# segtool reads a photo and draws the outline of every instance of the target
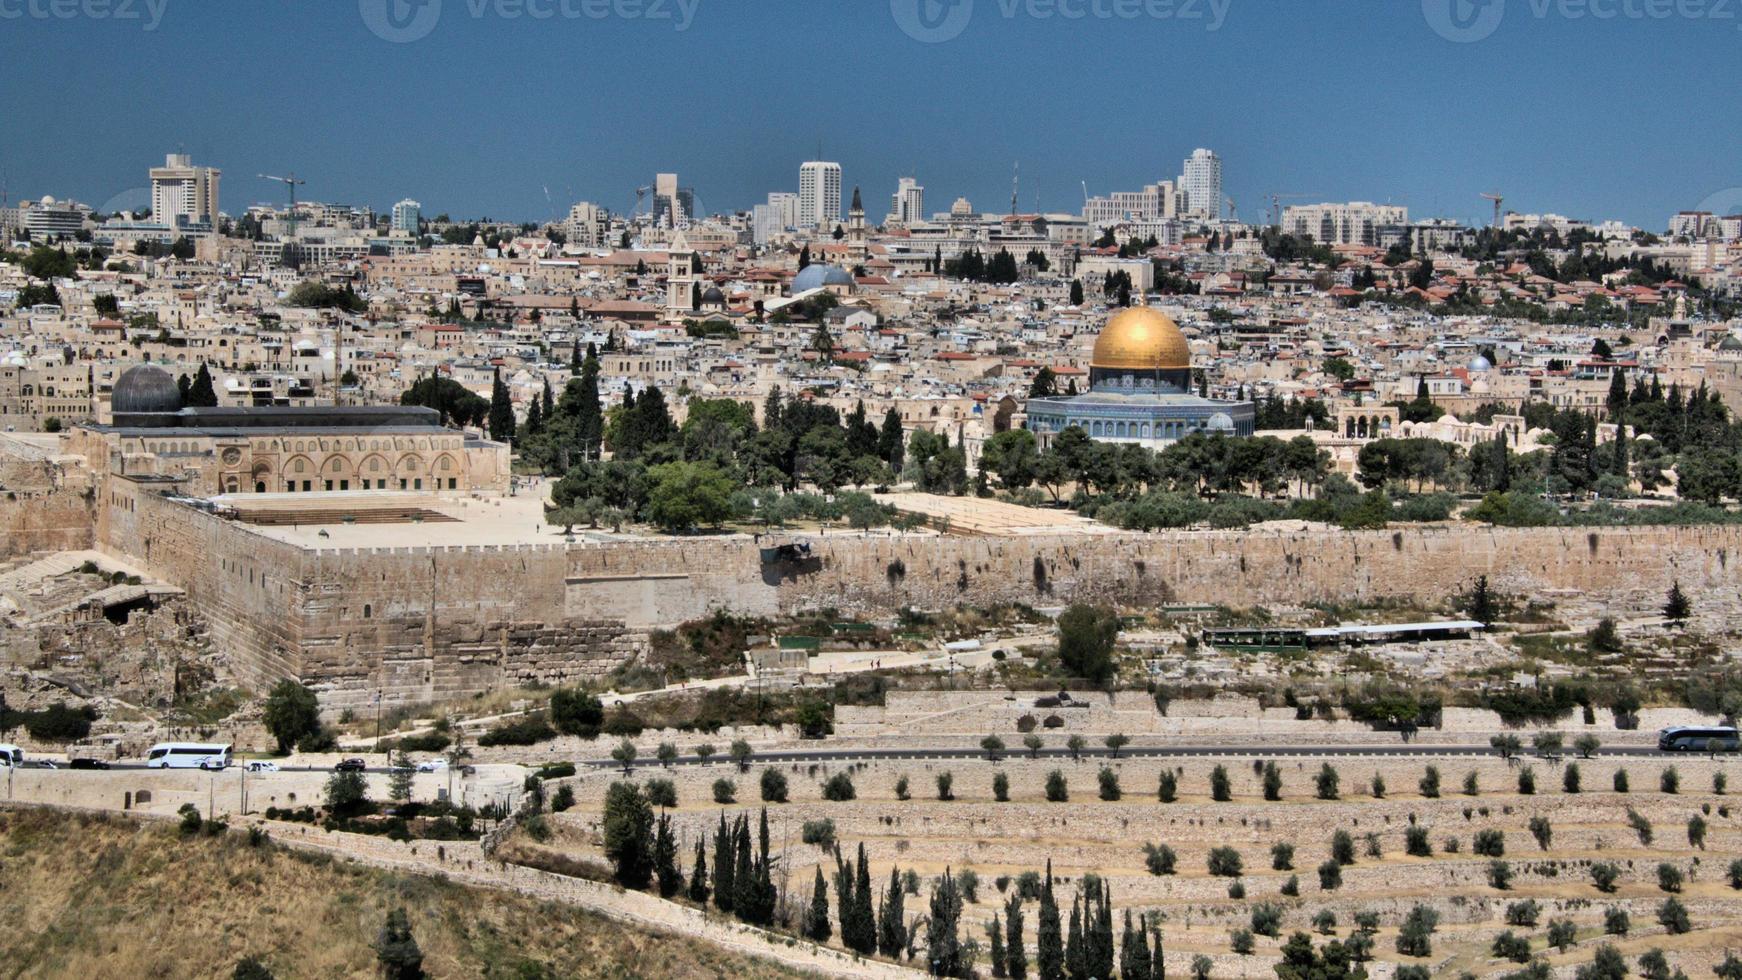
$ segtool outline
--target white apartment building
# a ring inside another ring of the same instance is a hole
[[[1182,195],[1174,181],[1161,181],[1134,192],[1118,192],[1102,197],[1094,197],[1086,199],[1083,215],[1085,222],[1093,228],[1102,228],[1133,222],[1148,222],[1179,217],[1182,209]]]
[[[153,216],[153,221],[173,229],[193,229],[214,230],[219,226],[219,188],[221,171],[214,168],[193,166],[189,154],[169,154],[163,167],[149,170]]]
[[[1702,238],[1716,238],[1728,241],[1733,240],[1742,235],[1742,216],[1721,216],[1701,211],[1682,211],[1671,218],[1668,231],[1671,237]]]
[[[840,163],[813,161],[801,165],[800,180],[798,226],[809,229],[830,230],[841,221],[842,195],[842,168]]]
[[[588,202],[580,202],[573,206],[563,224],[563,231],[570,245],[588,248],[606,247],[609,234],[609,216],[605,209]]]
[[[415,236],[419,233],[421,225],[421,203],[406,198],[393,207],[390,228],[394,235]]]
[[[899,179],[897,189],[892,198],[891,209],[885,224],[908,226],[925,221],[924,202],[924,187],[914,178],[904,177]]]
[[[21,202],[23,226],[37,242],[73,238],[83,228],[92,211],[88,206],[71,201],[59,202],[49,195],[34,204]]]
[[[1348,202],[1286,207],[1283,211],[1281,229],[1283,233],[1301,237],[1310,237],[1320,244],[1356,244],[1376,246],[1380,244],[1380,232],[1383,227],[1408,225],[1408,210],[1406,206],[1380,205],[1369,202]]]
[[[767,203],[753,206],[751,221],[752,238],[755,244],[765,245],[787,231],[798,226],[800,202],[798,194],[787,192],[773,192],[768,195]]]
[[[1209,149],[1199,148],[1184,163],[1183,172],[1179,179],[1179,187],[1184,192],[1187,215],[1201,220],[1216,221],[1221,219],[1224,204],[1222,163],[1218,155]]]

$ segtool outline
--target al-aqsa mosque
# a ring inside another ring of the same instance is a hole
[[[1123,310],[1110,318],[1096,342],[1090,367],[1090,392],[1076,396],[1032,399],[1027,404],[1027,426],[1043,447],[1067,427],[1078,427],[1094,440],[1159,448],[1179,440],[1193,432],[1249,437],[1255,430],[1255,409],[1251,403],[1213,400],[1192,394],[1191,351],[1178,325],[1164,313],[1145,305]]]

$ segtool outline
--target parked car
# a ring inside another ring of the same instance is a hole
[[[434,773],[446,771],[449,767],[449,762],[445,759],[438,758],[424,762],[417,767],[417,771],[424,773]]]
[[[267,773],[278,772],[280,767],[275,762],[264,760],[254,760],[246,763],[245,770],[250,773]]]
[[[75,770],[107,770],[111,768],[110,762],[92,758],[73,758],[69,764],[69,768]]]
[[[351,758],[343,760],[334,766],[335,771],[344,772],[365,772],[367,769],[367,764],[365,760],[360,758]]]

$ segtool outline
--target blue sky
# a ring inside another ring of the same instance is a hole
[[[621,212],[657,170],[676,170],[711,211],[748,207],[771,190],[796,190],[798,164],[818,152],[841,163],[879,219],[900,174],[917,174],[935,211],[964,194],[985,211],[1007,208],[1013,162],[1021,160],[1023,209],[1078,209],[1084,180],[1095,194],[1172,177],[1194,146],[1216,148],[1242,217],[1257,217],[1272,192],[1407,203],[1415,215],[1482,219],[1481,191],[1501,189],[1512,207],[1662,227],[1670,213],[1742,186],[1742,0],[1689,0],[1663,20],[1647,16],[1655,0],[1594,0],[1604,19],[1578,0],[1494,0],[1463,10],[1485,39],[1456,44],[1435,31],[1433,8],[1472,0],[1213,0],[1128,0],[976,0],[968,20],[948,21],[966,7],[931,7],[953,39],[927,44],[904,32],[893,8],[931,0],[466,0],[401,11],[418,39],[395,44],[367,26],[388,0],[0,0],[0,161],[13,199],[51,194],[95,204],[139,199],[146,169],[177,148],[224,170],[223,205],[232,212],[283,193],[254,174],[294,172],[308,179],[307,198],[386,206],[405,196],[423,201],[426,212],[542,221],[587,198]],[[135,17],[53,16],[54,3],[118,5]],[[629,4],[601,20],[587,4]]]

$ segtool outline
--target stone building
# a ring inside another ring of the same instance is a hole
[[[509,447],[442,426],[438,412],[426,408],[393,406],[345,407],[183,408],[175,381],[159,367],[144,365],[131,369],[116,382],[111,399],[112,423],[77,425],[69,439],[69,451],[86,458],[96,476],[157,476],[177,478],[182,493],[194,495],[383,491],[440,493],[507,492],[509,479]]]

